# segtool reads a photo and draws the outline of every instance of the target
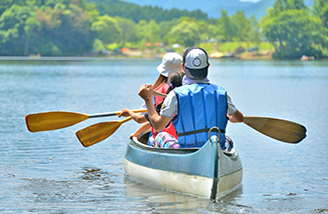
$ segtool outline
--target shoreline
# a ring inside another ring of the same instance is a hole
[[[158,56],[134,56],[120,55],[116,55],[114,56],[0,56],[0,61],[54,61],[58,60],[67,61],[88,61],[97,60],[101,61],[102,60],[125,59],[161,59],[161,56],[157,55]],[[247,53],[239,54],[229,57],[209,57],[209,59],[216,60],[271,60],[302,60],[297,58],[274,59],[272,58],[272,54],[271,52],[263,53],[245,52]],[[326,59],[328,58],[321,58],[323,59],[319,59],[319,60]]]
[[[97,60],[101,61],[102,60],[125,59],[160,59],[160,57],[140,57],[120,56],[97,56],[91,57],[71,56],[59,56],[61,57],[55,56],[43,56],[39,57],[19,56],[0,56],[0,61],[54,61],[58,60],[67,61],[88,61]],[[216,57],[209,57],[209,59],[216,60],[275,60],[271,58],[273,57],[242,57],[236,56],[238,57],[224,57],[220,58]]]

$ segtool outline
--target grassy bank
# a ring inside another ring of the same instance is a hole
[[[201,47],[205,49],[209,55],[212,53],[220,52],[221,53],[226,54],[234,52],[241,47],[245,51],[238,53],[237,56],[244,59],[264,59],[271,58],[274,49],[272,45],[268,42],[262,42],[259,46],[258,51],[248,52],[249,48],[256,46],[256,44],[254,43],[241,42],[243,43],[235,42],[218,42],[214,43],[200,43],[194,46]],[[166,52],[170,51],[174,51],[181,54],[183,53],[186,47],[172,48],[170,46],[158,47],[147,48],[141,49],[130,44],[126,44],[126,48],[122,49],[130,49],[122,54],[129,57],[145,58],[162,57]],[[108,46],[108,49],[113,50],[119,46],[116,44],[112,46]]]
[[[238,57],[245,59],[270,59],[272,58],[272,54],[274,51],[274,47],[268,42],[262,42],[258,47],[258,51],[248,52],[248,49],[257,45],[254,43],[240,42],[242,43],[236,42],[222,42],[220,43],[200,43],[199,46],[204,48],[210,55],[210,53],[219,52],[224,54],[227,53],[236,52],[237,49],[240,49],[241,46],[244,51],[245,52],[238,53]]]

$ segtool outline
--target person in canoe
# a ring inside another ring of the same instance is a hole
[[[179,144],[177,142],[177,138],[176,131],[174,127],[171,122],[160,132],[157,132],[152,126],[149,120],[148,113],[144,114],[140,114],[136,113],[129,109],[123,109],[121,113],[118,115],[119,117],[123,116],[126,117],[130,116],[138,123],[144,123],[144,125],[140,127],[137,131],[130,135],[130,138],[137,137],[142,133],[151,128],[152,135],[150,136],[148,141],[148,145],[155,147],[164,148],[179,148]],[[182,85],[182,79],[184,75],[183,71],[174,72],[170,73],[168,77],[168,81],[169,87],[165,94],[167,94],[173,89]],[[161,108],[163,103],[162,102],[155,106],[155,108],[158,113]]]
[[[168,52],[163,56],[162,61],[160,65],[158,65],[157,70],[160,74],[159,75],[153,86],[153,89],[158,92],[162,93],[166,93],[169,87],[168,82],[168,77],[170,73],[182,71],[181,62],[182,64],[182,57],[180,54],[173,52]],[[159,103],[163,101],[163,98],[158,96],[153,96],[153,98],[155,106],[159,104]],[[141,108],[146,108],[145,102]]]
[[[168,94],[163,103],[160,113],[158,114],[152,102],[152,93],[153,87],[149,84],[141,85],[139,92],[139,96],[145,100],[150,121],[157,132],[163,130],[171,120],[176,130],[180,148],[202,147],[208,139],[208,132],[213,127],[218,127],[220,130],[220,144],[222,149],[226,150],[226,139],[225,132],[228,121],[235,123],[243,121],[243,114],[237,109],[227,91],[221,87],[210,83],[208,77],[208,69],[210,65],[208,61],[208,55],[204,49],[196,47],[186,49],[183,55],[183,59],[182,68],[185,75],[183,79],[183,86],[176,88]]]

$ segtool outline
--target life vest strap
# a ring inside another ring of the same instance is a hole
[[[209,132],[210,128],[205,127],[204,129],[200,129],[187,132],[179,133],[177,133],[177,135],[178,137],[190,135],[195,134],[206,132]],[[223,134],[225,134],[225,130],[221,130],[220,128],[220,132]],[[212,130],[212,132],[218,132],[218,130]]]

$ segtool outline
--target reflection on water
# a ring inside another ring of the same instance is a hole
[[[0,162],[0,191],[0,213],[107,213],[111,212],[118,213],[328,213],[327,195],[328,189],[328,152],[327,145],[328,133],[325,129],[328,125],[328,95],[326,91],[328,83],[328,61],[252,61],[230,60],[211,60],[210,75],[211,81],[223,86],[232,97],[238,108],[247,116],[267,116],[290,120],[301,123],[307,127],[308,137],[298,145],[292,145],[276,141],[261,134],[242,124],[229,124],[227,132],[233,138],[244,167],[244,176],[241,188],[215,202],[210,200],[177,194],[141,185],[130,180],[124,176],[123,158],[129,134],[135,131],[139,125],[132,121],[125,123],[108,139],[85,149],[76,138],[75,132],[97,122],[118,120],[114,117],[89,119],[71,127],[48,132],[30,133],[26,129],[24,119],[25,115],[45,111],[62,110],[89,114],[113,111],[118,111],[124,108],[138,109],[143,101],[136,95],[142,83],[154,83],[158,76],[156,69],[161,59],[51,60],[16,61],[11,59],[7,61],[0,60],[0,133],[1,139]]]
[[[249,206],[242,205],[233,200],[238,197],[242,194],[242,187],[230,194],[222,197],[216,201],[184,195],[174,193],[163,190],[142,185],[125,178],[124,183],[126,184],[125,188],[125,192],[128,197],[133,200],[137,201],[138,203],[142,202],[145,207],[149,207],[150,211],[160,212],[167,213],[206,213],[210,211],[212,212],[227,213],[238,213],[241,208],[246,210],[247,209],[251,210]]]

